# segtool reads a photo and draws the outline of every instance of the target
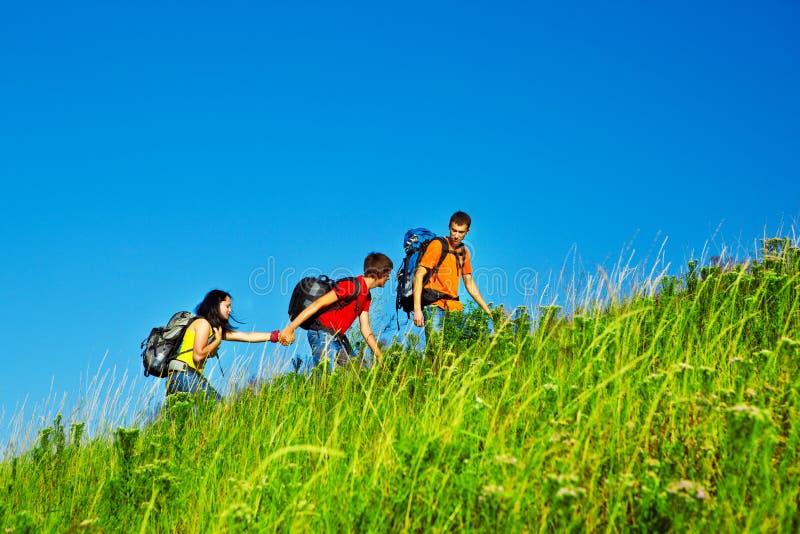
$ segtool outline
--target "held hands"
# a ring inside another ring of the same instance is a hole
[[[419,327],[425,326],[424,325],[425,321],[424,316],[421,310],[415,310],[414,313],[414,324]]]
[[[287,326],[285,329],[278,334],[278,340],[282,345],[287,346],[293,343],[295,339],[294,333],[294,329]]]
[[[215,341],[218,341],[218,345],[222,341],[223,337],[223,332],[222,327],[212,327],[213,332]]]

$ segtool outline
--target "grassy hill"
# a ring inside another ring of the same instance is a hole
[[[624,297],[584,303],[566,317],[555,307],[540,309],[534,326],[525,312],[506,320],[495,317],[495,334],[487,334],[485,317],[473,310],[448,324],[444,338],[427,359],[396,345],[386,350],[388,364],[382,369],[349,369],[327,376],[290,375],[218,404],[176,397],[153,424],[87,440],[76,423],[66,430],[58,417],[28,453],[0,463],[0,521],[6,532],[64,532],[483,531],[498,532],[553,531],[798,531],[800,495],[800,251],[790,239],[766,239],[761,259],[743,264],[690,265],[686,276],[660,278],[657,291],[635,291]]]

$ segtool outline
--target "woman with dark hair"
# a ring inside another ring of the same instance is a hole
[[[232,296],[225,291],[214,289],[208,293],[195,310],[197,317],[188,325],[176,358],[170,362],[167,384],[167,395],[181,392],[194,393],[199,391],[220,401],[222,397],[213,389],[203,374],[205,362],[210,357],[216,356],[218,348],[222,340],[246,342],[278,342],[278,331],[268,332],[239,332],[231,325],[230,320],[236,321],[231,315]]]

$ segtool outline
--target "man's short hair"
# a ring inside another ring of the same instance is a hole
[[[391,273],[393,269],[393,263],[391,259],[383,253],[372,252],[367,255],[364,261],[364,276],[375,278],[379,278]]]
[[[466,225],[469,230],[471,223],[471,217],[466,213],[462,211],[457,211],[451,216],[449,224]]]

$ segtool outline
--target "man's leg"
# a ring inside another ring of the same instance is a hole
[[[430,305],[423,308],[423,314],[425,318],[426,356],[431,355],[441,350],[441,343],[443,336],[443,330],[446,312],[437,306]]]

